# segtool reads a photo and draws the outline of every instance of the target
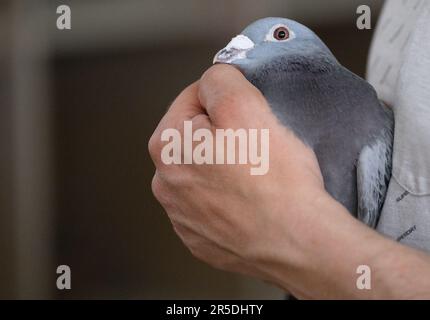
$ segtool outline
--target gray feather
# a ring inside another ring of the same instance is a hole
[[[374,229],[378,225],[379,215],[382,209],[391,176],[392,143],[393,139],[393,132],[389,128],[381,131],[381,135],[375,139],[373,143],[364,147],[360,154],[357,166],[358,209],[358,219]],[[387,109],[387,111],[392,115],[392,111]],[[393,117],[390,118],[394,121]]]
[[[229,62],[239,68],[248,80],[256,86],[263,94],[281,123],[289,128],[305,143],[313,149],[318,159],[327,191],[355,216],[374,228],[377,221],[391,171],[391,158],[393,118],[380,103],[373,87],[364,80],[343,67],[319,38],[308,28],[292,20],[280,18],[266,18],[253,23],[241,33],[256,44],[239,59]],[[267,41],[267,33],[279,24],[286,25],[295,38],[283,42]]]

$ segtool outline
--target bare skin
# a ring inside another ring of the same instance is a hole
[[[278,122],[261,93],[245,79],[241,73],[231,66],[217,65],[208,70],[201,79],[184,90],[177,98],[158,126],[149,142],[149,150],[156,167],[156,171],[152,185],[154,195],[163,206],[176,232],[194,256],[218,269],[245,274],[273,283],[300,298],[315,299],[393,298],[397,299],[430,298],[430,257],[422,252],[403,246],[380,235],[357,221],[325,191],[321,173],[314,153],[297,138],[293,133]],[[206,128],[213,130],[217,128],[270,128],[270,170],[265,176],[251,176],[247,165],[166,165],[162,163],[160,155],[165,142],[161,142],[161,132],[168,128],[182,129],[185,120],[193,120],[193,129]],[[371,269],[372,290],[358,290],[356,286],[357,275],[356,270],[359,265],[368,265]]]

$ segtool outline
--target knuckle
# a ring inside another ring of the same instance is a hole
[[[156,164],[160,161],[159,160],[161,149],[160,142],[161,140],[159,136],[156,132],[154,132],[148,142],[148,150],[151,157],[155,164]]]
[[[201,261],[203,261],[209,263],[209,259],[208,261],[207,256],[199,247],[192,245],[188,245],[188,248],[192,255],[197,259]]]
[[[162,202],[163,198],[164,190],[162,186],[161,180],[158,175],[157,173],[156,173],[153,178],[151,184],[152,193],[158,201]]]
[[[217,65],[213,65],[215,66],[212,66],[204,72],[201,78],[201,82],[205,83],[207,82],[209,83],[213,81],[217,81],[221,80],[222,75],[219,69],[220,69],[221,66]]]
[[[178,202],[184,201],[181,193],[177,191],[180,190],[182,186],[178,184],[175,178],[176,175],[175,172],[160,170],[158,168],[152,180],[151,185],[152,192],[155,198],[163,207],[168,213],[172,210],[176,208]]]

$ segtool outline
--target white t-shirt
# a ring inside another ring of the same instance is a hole
[[[408,245],[430,251],[430,1],[422,0],[409,1],[387,0],[379,21],[370,53],[367,74],[369,82],[374,86],[381,100],[392,106],[395,116],[395,128],[393,158],[393,173],[377,230],[386,235]]]

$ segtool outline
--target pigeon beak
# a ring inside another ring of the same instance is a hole
[[[242,35],[238,35],[229,42],[226,47],[219,51],[215,56],[213,60],[213,64],[220,63],[224,63],[229,64],[236,60],[242,59],[246,58],[246,53],[250,50],[255,46],[254,42],[246,36]]]

